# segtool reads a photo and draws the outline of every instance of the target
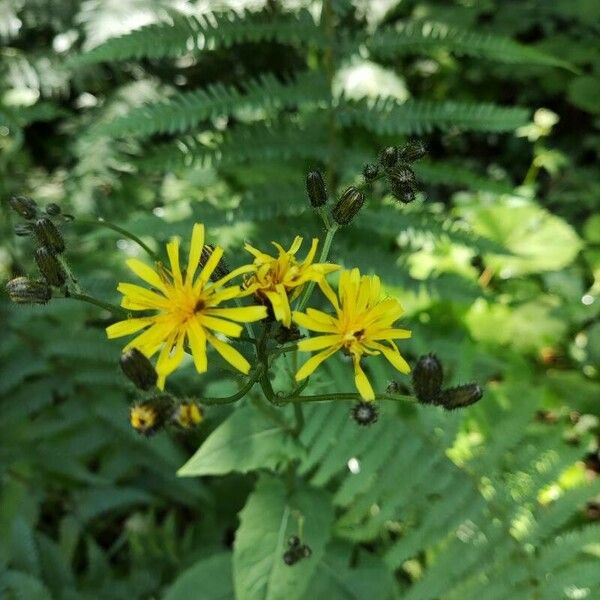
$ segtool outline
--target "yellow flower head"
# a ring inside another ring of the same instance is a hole
[[[291,324],[291,315],[290,302],[299,296],[307,282],[311,281],[318,282],[324,279],[325,275],[339,269],[338,265],[327,263],[314,263],[318,242],[317,238],[313,239],[310,250],[303,262],[299,262],[295,256],[301,246],[303,238],[297,235],[288,251],[276,242],[272,242],[278,252],[278,256],[271,256],[260,251],[249,244],[245,244],[245,249],[254,256],[254,273],[246,280],[246,286],[254,292],[263,301],[268,301],[272,307],[275,318],[289,328]]]
[[[174,239],[167,244],[170,270],[159,263],[155,269],[136,259],[128,259],[127,264],[134,273],[154,289],[149,289],[130,283],[120,283],[117,289],[124,295],[120,306],[133,311],[157,310],[154,315],[128,319],[109,326],[106,331],[109,338],[121,337],[145,330],[126,345],[125,350],[135,347],[149,358],[159,351],[156,369],[158,376],[157,386],[164,390],[165,378],[178,367],[183,359],[186,341],[191,351],[196,369],[200,373],[207,371],[207,341],[227,361],[243,373],[248,373],[250,368],[248,361],[235,349],[214,335],[213,331],[231,337],[238,337],[243,329],[237,322],[253,322],[266,317],[266,308],[261,306],[218,308],[222,302],[248,294],[236,286],[225,287],[226,283],[234,277],[253,270],[252,264],[241,267],[214,282],[209,281],[223,254],[223,249],[217,246],[196,277],[204,242],[204,225],[194,224],[186,272],[181,271],[179,256],[179,240]]]
[[[192,401],[187,401],[181,403],[177,408],[173,416],[173,420],[183,429],[190,429],[200,424],[204,418],[204,414],[200,406],[196,403]]]
[[[157,425],[159,420],[159,416],[157,410],[147,403],[133,405],[130,411],[130,422],[132,427],[138,432],[146,434],[153,432]]]
[[[379,277],[362,275],[357,268],[341,273],[337,296],[324,279],[319,282],[320,287],[335,309],[335,316],[329,315],[321,311],[309,308],[306,313],[294,312],[293,317],[295,322],[304,328],[324,334],[300,342],[297,347],[302,351],[321,351],[304,363],[295,376],[298,381],[307,377],[325,360],[339,350],[346,352],[352,357],[354,366],[356,387],[364,400],[373,400],[376,395],[361,366],[362,355],[372,355],[383,354],[396,369],[403,373],[408,373],[411,369],[399,352],[394,340],[408,338],[412,335],[409,330],[393,328],[393,323],[403,314],[403,308],[396,298],[381,298],[381,285]]]

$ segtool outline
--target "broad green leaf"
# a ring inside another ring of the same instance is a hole
[[[581,247],[581,241],[572,227],[561,218],[550,213],[533,203],[513,198],[500,198],[492,204],[485,205],[478,203],[465,210],[476,232],[503,245],[513,252],[514,256],[487,254],[485,263],[498,270],[500,277],[507,277],[543,271],[558,270],[570,264],[575,258]]]
[[[361,553],[351,566],[351,557],[352,547],[339,542],[334,542],[328,546],[324,557],[319,563],[306,594],[306,598],[329,598],[337,600],[362,600],[366,598],[381,599],[389,598],[395,585],[393,575],[380,557],[365,552]]]
[[[282,462],[300,456],[301,449],[291,436],[252,406],[244,406],[239,408],[212,433],[188,462],[179,469],[178,474],[182,476],[220,475],[232,472],[246,472],[261,468],[274,468]]]
[[[227,553],[222,553],[201,560],[182,573],[168,589],[163,597],[163,600],[231,600],[233,596],[233,584],[231,572],[231,555]]]
[[[236,534],[233,559],[234,584],[237,600],[291,600],[307,598],[305,591],[323,555],[325,547],[330,538],[330,531],[333,520],[333,508],[328,494],[305,486],[299,480],[294,482],[294,490],[289,492],[282,480],[263,475],[240,514],[240,526]],[[291,534],[301,534],[302,542],[310,547],[312,555],[291,566],[284,563],[283,556],[288,547],[286,542]]]

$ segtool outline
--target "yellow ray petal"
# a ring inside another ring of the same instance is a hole
[[[289,328],[291,325],[291,311],[286,291],[283,285],[278,284],[275,291],[266,291],[265,294],[269,300],[272,306],[274,314],[276,320],[280,321],[284,326]]]
[[[166,246],[171,268],[171,272],[173,276],[173,279],[176,285],[181,286],[182,284],[182,278],[179,259],[179,249],[180,243],[178,238],[173,238]]]
[[[240,322],[254,322],[266,318],[267,314],[267,310],[266,306],[249,306],[247,307],[217,308],[209,308],[204,311],[204,314],[211,316],[217,316]]]
[[[222,357],[233,366],[244,374],[248,374],[250,367],[249,363],[237,350],[230,345],[223,342],[208,332],[207,333],[207,337],[209,342]]]
[[[384,328],[378,329],[374,329],[369,331],[368,338],[373,340],[396,339],[406,339],[411,338],[412,334],[410,330],[395,328]]]
[[[411,371],[410,367],[406,361],[402,356],[393,342],[390,343],[392,347],[387,346],[387,345],[374,342],[371,346],[381,351],[389,362],[400,372],[405,374]]]
[[[154,269],[137,259],[131,258],[126,261],[127,266],[140,278],[150,285],[160,290],[164,293],[166,290],[165,286],[158,273]]]
[[[129,335],[135,333],[141,329],[145,328],[153,322],[153,318],[133,318],[114,323],[106,328],[107,338],[112,339]]]
[[[216,246],[207,261],[194,285],[194,290],[199,290],[209,281],[210,277],[218,265],[224,253],[223,247]]]
[[[116,289],[121,293],[131,302],[138,305],[156,309],[159,308],[168,308],[170,304],[169,300],[165,297],[140,286],[134,284],[124,283],[120,283]]]
[[[303,239],[301,236],[296,236],[293,241],[288,252],[290,254],[295,255],[298,251],[302,245]]]
[[[335,293],[327,281],[323,278],[317,282],[320,288],[326,297],[338,312],[339,310],[339,306],[338,299]]]
[[[312,351],[321,350],[325,348],[335,346],[339,349],[341,346],[341,335],[325,335],[323,336],[318,336],[303,340],[298,343],[298,350],[303,351]]]
[[[187,334],[195,366],[198,373],[205,373],[207,368],[206,335],[196,317],[188,321]]]
[[[184,355],[183,343],[184,341],[184,331],[172,333],[161,351],[156,366],[156,370],[159,376],[159,383],[163,386],[158,389],[164,389],[164,384],[167,376],[171,374],[179,366],[183,359]]]
[[[313,238],[311,244],[309,251],[303,262],[303,266],[307,267],[307,266],[311,265],[314,260],[316,254],[319,241],[318,238]]]
[[[306,361],[301,367],[298,371],[295,376],[296,381],[299,381],[307,377],[313,373],[320,364],[331,356],[337,351],[337,347],[333,347],[323,351],[313,356]]]
[[[147,356],[150,357],[160,346],[163,341],[167,339],[173,328],[171,323],[159,322],[153,324],[151,327],[132,340],[125,346],[124,351],[134,347],[137,348]]]
[[[333,333],[337,329],[333,320],[328,322],[321,318],[315,318],[314,314],[307,311],[307,314],[295,311],[293,313],[293,319],[296,324],[309,330],[324,333]],[[320,313],[328,317],[324,313]],[[319,310],[314,312],[320,312]]]
[[[193,227],[190,249],[188,257],[188,264],[186,272],[186,285],[191,285],[193,281],[199,262],[204,243],[205,234],[204,225],[200,223],[196,223]]]
[[[256,266],[252,264],[248,264],[239,267],[215,282],[213,286],[215,289],[221,287],[226,283],[232,279],[240,275],[256,271]]]
[[[231,337],[239,337],[243,328],[238,324],[218,318],[209,316],[203,313],[198,313],[197,318],[203,327],[219,332]]]
[[[360,364],[360,356],[356,355],[353,355],[353,359],[355,374],[355,385],[361,396],[365,400],[374,400],[375,396],[373,389]]]

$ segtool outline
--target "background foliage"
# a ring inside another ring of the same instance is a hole
[[[407,308],[406,325],[415,331],[406,354],[412,359],[433,350],[445,361],[448,382],[478,380],[486,385],[485,399],[472,409],[451,414],[429,407],[384,405],[378,424],[363,430],[348,419],[348,404],[310,406],[301,438],[294,443],[247,404],[210,410],[201,428],[192,434],[167,432],[145,440],[130,430],[126,411],[136,392],[118,375],[119,345],[104,338],[110,314],[61,298],[46,307],[16,308],[1,300],[3,334],[0,338],[0,594],[6,599],[259,599],[296,598],[517,599],[593,598],[599,588],[598,400],[600,255],[598,98],[600,89],[599,5],[592,0],[379,1],[197,2],[182,0],[34,0],[0,0],[0,168],[2,280],[33,271],[30,241],[12,236],[15,220],[4,201],[12,194],[29,194],[42,203],[53,201],[78,218],[66,228],[67,256],[87,291],[112,300],[131,244],[81,221],[99,215],[122,224],[156,246],[175,234],[187,235],[194,219],[210,225],[213,239],[231,250],[247,238],[258,244],[320,233],[304,196],[303,177],[309,166],[324,169],[333,195],[355,181],[362,166],[380,147],[420,134],[430,153],[417,169],[423,188],[418,201],[402,210],[381,189],[356,221],[337,237],[333,260],[379,274]],[[175,390],[198,397],[231,393],[239,381],[220,370],[198,380],[186,368],[174,380]],[[288,534],[297,533],[299,515],[313,557],[289,568],[281,560]],[[341,362],[309,384],[314,391],[346,390],[348,365]],[[291,460],[298,474],[287,481],[272,474]],[[370,373],[383,390],[391,374],[376,364]],[[292,364],[277,362],[282,386]],[[243,261],[230,250],[229,263]]]

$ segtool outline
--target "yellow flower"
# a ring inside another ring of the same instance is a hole
[[[254,262],[255,272],[246,280],[246,286],[254,292],[261,300],[269,302],[272,307],[275,318],[289,328],[291,324],[291,315],[290,302],[299,296],[307,282],[311,281],[318,282],[324,280],[325,275],[339,269],[338,265],[327,263],[313,263],[317,251],[318,239],[313,239],[310,250],[303,262],[299,262],[295,256],[301,246],[303,238],[297,235],[288,251],[276,242],[272,242],[278,251],[278,256],[272,256],[262,252],[249,244],[245,244],[245,249],[255,257]]]
[[[248,294],[238,286],[224,287],[227,282],[237,276],[254,270],[251,264],[241,267],[214,282],[209,281],[222,256],[223,249],[217,246],[196,278],[195,277],[204,243],[204,225],[195,223],[193,230],[187,270],[182,273],[179,257],[179,241],[175,238],[167,244],[170,270],[159,263],[154,269],[136,259],[128,259],[127,264],[134,273],[152,287],[152,290],[129,283],[120,283],[117,289],[124,295],[120,306],[133,311],[157,310],[155,315],[128,319],[109,326],[106,331],[109,338],[121,337],[145,330],[125,346],[125,350],[135,347],[149,358],[159,351],[156,369],[158,376],[157,386],[164,390],[165,378],[179,366],[183,358],[186,341],[189,345],[196,369],[200,373],[207,371],[207,341],[227,361],[243,373],[249,373],[250,364],[237,350],[214,335],[213,331],[231,337],[239,337],[243,327],[231,321],[251,322],[266,318],[266,308],[261,306],[218,308],[222,302]]]
[[[376,355],[381,353],[398,370],[403,373],[410,373],[410,367],[400,354],[394,340],[408,338],[412,335],[409,330],[393,328],[393,324],[403,313],[403,308],[396,298],[381,298],[381,285],[379,277],[362,275],[357,268],[341,273],[338,294],[340,299],[324,279],[319,282],[320,287],[335,309],[337,315],[333,316],[321,311],[309,308],[306,313],[294,312],[293,317],[295,322],[304,328],[324,334],[300,342],[297,347],[302,351],[321,351],[306,361],[296,374],[296,380],[300,381],[313,373],[320,364],[340,349],[352,357],[354,367],[356,387],[364,400],[373,400],[375,396],[373,389],[361,366],[362,355]]]

